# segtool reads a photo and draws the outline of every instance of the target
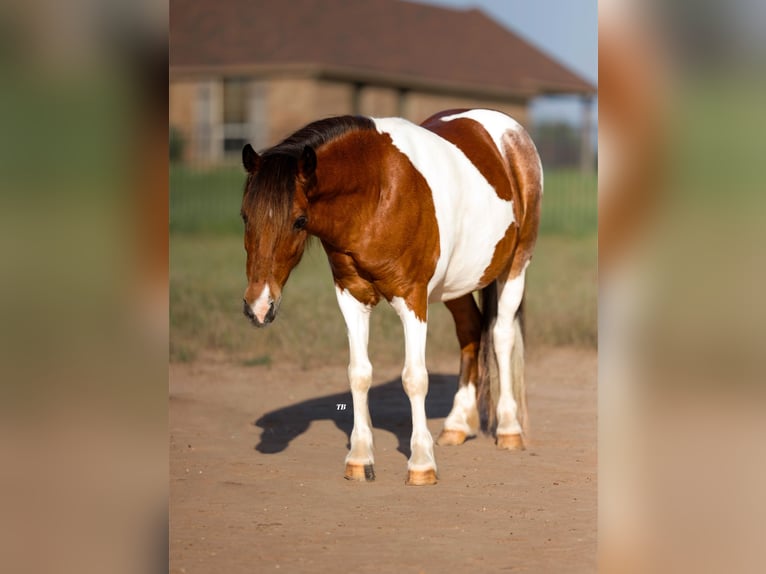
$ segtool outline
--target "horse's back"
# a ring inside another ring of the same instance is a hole
[[[505,114],[494,110],[480,109],[465,110],[450,110],[438,113],[425,120],[421,125],[453,143],[461,149],[482,172],[500,196],[513,202],[514,206],[515,227],[496,245],[492,263],[487,269],[481,283],[487,283],[502,273],[514,276],[522,271],[531,258],[538,232],[541,200],[543,191],[543,174],[541,161],[535,145],[528,133],[516,120]],[[505,175],[497,173],[498,162],[504,167]]]
[[[499,268],[506,268],[517,238],[513,225],[523,223],[530,204],[534,202],[535,181],[541,182],[539,159],[530,138],[520,125],[506,115],[488,110],[471,110],[458,112],[444,112],[430,118],[420,126],[398,119],[375,120],[378,131],[389,134],[395,146],[408,157],[413,166],[423,175],[431,190],[439,232],[440,254],[428,289],[430,301],[450,300],[484,286],[496,277]]]
[[[438,113],[428,118],[421,125],[459,147],[482,171],[501,197],[517,202],[516,217],[518,222],[539,203],[542,193],[543,177],[541,161],[533,141],[521,124],[511,117],[498,111],[485,109],[473,109],[469,110],[450,110]],[[495,173],[499,161],[500,165],[505,168],[508,184],[503,181],[502,175]],[[495,149],[488,152],[490,138]]]

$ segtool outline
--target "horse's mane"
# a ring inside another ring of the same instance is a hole
[[[299,161],[305,147],[310,146],[315,150],[334,139],[351,131],[375,129],[373,121],[368,117],[347,115],[322,119],[311,123],[300,129],[276,145],[263,151],[259,168],[255,176],[249,176],[245,186],[242,213],[247,216],[256,229],[261,229],[266,225],[276,226],[279,233],[290,229],[289,217],[294,194]]]
[[[317,120],[305,126],[286,138],[280,143],[264,151],[262,155],[263,158],[282,154],[297,158],[301,155],[305,146],[309,146],[315,149],[328,142],[348,132],[363,129],[375,129],[374,122],[369,118],[362,116],[354,116],[346,115]]]

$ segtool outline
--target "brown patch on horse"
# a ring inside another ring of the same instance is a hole
[[[512,173],[518,183],[519,195],[517,203],[519,215],[517,228],[518,232],[517,243],[510,267],[507,274],[508,278],[513,278],[519,275],[531,258],[537,238],[540,220],[543,178],[539,156],[536,148],[529,135],[524,131],[511,131],[506,133],[504,138],[505,152]]]
[[[382,296],[389,300],[399,296],[422,322],[427,316],[427,285],[435,270],[440,252],[438,226],[431,191],[427,183],[405,154],[395,147],[389,135],[370,130],[357,130],[346,133],[317,149],[317,166],[315,181],[301,190],[307,198],[308,232],[320,238],[330,260],[336,284],[364,303],[374,305]],[[351,161],[358,166],[377,166],[373,169],[348,169]]]

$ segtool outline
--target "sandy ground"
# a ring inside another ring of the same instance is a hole
[[[481,436],[458,447],[436,447],[440,483],[427,487],[404,486],[410,428],[409,407],[399,379],[400,365],[376,365],[370,400],[376,449],[375,482],[354,483],[343,479],[344,459],[353,418],[343,358],[333,358],[333,366],[306,371],[282,363],[267,367],[245,367],[211,357],[192,364],[173,364],[170,369],[170,569],[172,573],[341,572],[375,573],[500,572],[592,572],[596,570],[596,394],[597,360],[595,351],[561,348],[534,351],[527,359],[532,445],[524,452],[499,452],[490,437]],[[427,405],[430,430],[437,437],[457,386],[457,359],[429,360],[430,384]]]

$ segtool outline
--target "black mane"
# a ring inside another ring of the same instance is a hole
[[[245,187],[242,210],[242,217],[250,220],[256,229],[262,229],[266,225],[277,226],[280,232],[284,232],[290,228],[289,218],[295,190],[295,181],[298,169],[298,163],[305,147],[309,146],[315,150],[332,140],[351,131],[375,129],[374,122],[369,118],[361,116],[338,116],[315,121],[298,130],[278,144],[261,152],[260,165],[256,174],[248,177]]]
[[[320,146],[334,139],[351,131],[375,129],[374,122],[369,118],[361,116],[354,116],[346,115],[321,119],[307,125],[294,133],[275,146],[266,150],[262,154],[263,158],[275,155],[285,155],[296,158],[300,157],[305,146],[309,146],[316,150]]]

